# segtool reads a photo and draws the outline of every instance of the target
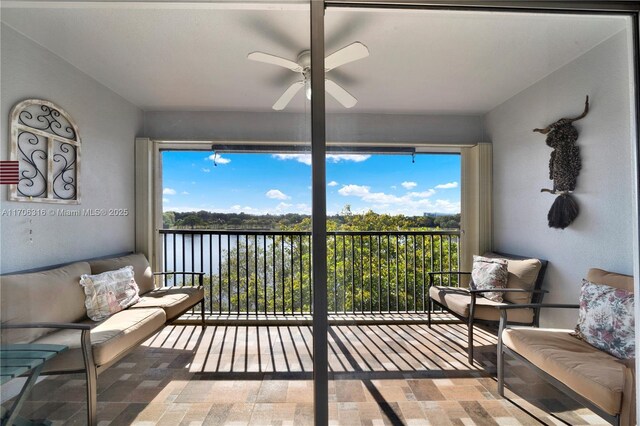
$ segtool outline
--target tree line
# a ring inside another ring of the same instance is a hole
[[[243,213],[220,213],[201,210],[203,211],[181,212],[168,211],[163,213],[163,229],[173,229],[262,230],[286,230],[311,231],[311,215],[292,213],[277,215],[254,215]],[[421,216],[390,215],[376,213],[370,210],[366,213],[354,214],[348,204],[338,214],[327,217],[327,230],[379,231],[443,229],[460,229],[460,214],[447,215],[443,214],[425,214]]]

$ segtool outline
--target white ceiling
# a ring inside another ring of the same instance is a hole
[[[290,7],[254,7],[248,4],[237,7],[196,7],[192,4],[156,7],[150,2],[144,7],[126,7],[121,3],[77,3],[72,7],[55,7],[56,3],[37,3],[2,2],[2,21],[61,57],[144,110],[196,110],[267,111],[288,85],[297,80],[299,75],[286,69],[246,60],[248,52],[262,51],[294,60],[299,52],[309,47],[308,11],[296,4]],[[360,41],[369,47],[370,57],[332,70],[327,76],[343,86],[359,100],[352,112],[432,114],[475,114],[487,112],[527,87],[581,55],[625,27],[625,18],[566,15],[514,14],[472,12],[329,9],[326,14],[326,51],[330,53],[354,41]],[[284,111],[304,111],[309,107],[301,91]],[[327,107],[330,112],[344,112],[343,108],[328,95]]]

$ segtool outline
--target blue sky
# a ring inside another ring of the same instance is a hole
[[[193,211],[206,210],[218,212],[241,212],[253,214],[311,213],[311,177],[310,156],[306,154],[229,154],[217,155],[215,166],[210,152],[164,151],[163,156],[163,211]],[[431,154],[416,154],[414,163],[409,155],[327,155],[327,214],[337,213],[348,203],[354,212],[363,212],[370,209],[378,213],[421,215],[426,212],[433,213],[460,213],[460,159],[459,155]]]

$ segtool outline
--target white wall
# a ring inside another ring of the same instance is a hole
[[[77,206],[64,206],[51,204],[7,202],[7,186],[0,187],[1,209],[5,212],[15,209],[44,208],[78,209],[125,208],[131,213],[125,217],[58,217],[49,215],[30,219],[24,217],[0,216],[0,272],[5,273],[134,250],[134,138],[142,130],[143,116],[140,110],[68,63],[2,23],[1,30],[1,81],[0,122],[1,127],[0,147],[2,159],[9,159],[9,113],[14,104],[28,98],[42,98],[58,104],[70,114],[77,123],[82,141],[81,156],[81,204]],[[29,229],[34,242],[29,242]]]
[[[577,59],[515,96],[486,115],[486,130],[494,148],[493,247],[502,251],[545,258],[550,260],[544,287],[550,291],[545,302],[577,303],[581,281],[590,266],[633,275],[633,191],[632,128],[630,108],[630,81],[628,57],[628,35],[624,31],[612,37]],[[575,193],[580,209],[578,219],[563,231],[547,227],[547,213],[555,198],[551,194],[539,192],[541,188],[552,188],[552,183],[548,178],[548,163],[551,150],[545,143],[545,136],[531,131],[537,127],[545,127],[560,118],[576,116],[583,111],[585,95],[590,95],[591,108],[587,117],[575,123],[580,135],[577,142],[581,150],[582,166]],[[575,327],[576,313],[545,310],[542,316],[542,325]]]
[[[275,112],[263,113],[239,112],[145,112],[145,136],[155,139],[174,140],[286,141],[310,141],[310,116],[300,113]],[[425,142],[437,144],[470,144],[480,142],[483,136],[483,116],[439,116],[341,113],[327,115],[327,141],[344,142],[405,142],[412,143]]]

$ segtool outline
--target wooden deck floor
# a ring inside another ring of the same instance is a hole
[[[466,363],[466,327],[460,324],[438,324],[429,329],[425,324],[366,325],[332,325],[329,332],[330,408],[331,425],[515,425],[564,424],[573,425],[606,424],[603,420],[562,395],[514,360],[509,360],[507,371],[508,399],[500,399],[496,392],[495,369],[495,336],[482,330],[476,332],[476,362],[472,367]],[[140,425],[305,425],[313,423],[312,370],[312,328],[306,325],[256,326],[252,325],[210,326],[203,331],[199,326],[169,326],[98,377],[99,425]],[[82,375],[51,376],[37,385],[23,412],[32,418],[48,418],[55,424],[84,424],[84,380]]]

